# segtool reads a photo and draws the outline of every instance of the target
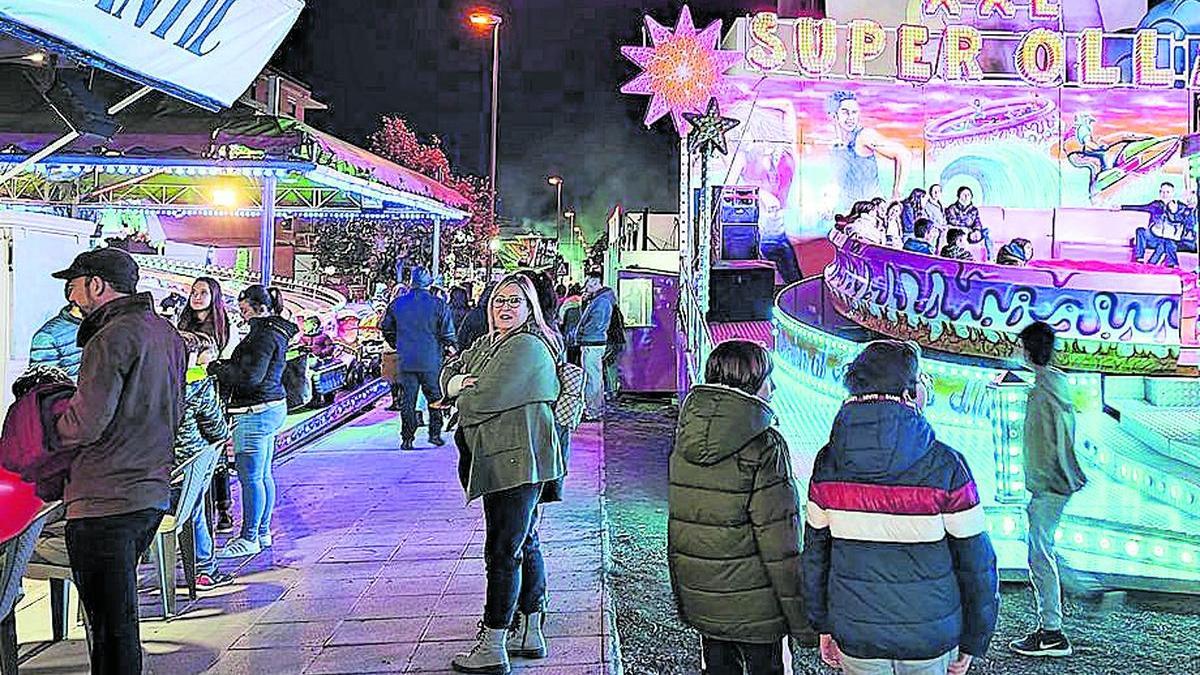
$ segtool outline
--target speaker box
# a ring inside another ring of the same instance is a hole
[[[760,231],[757,224],[722,224],[721,255],[721,260],[757,260],[760,256]]]
[[[721,323],[771,320],[774,295],[775,269],[773,263],[758,261],[754,262],[722,262],[714,265],[710,277],[710,305],[707,321]]]

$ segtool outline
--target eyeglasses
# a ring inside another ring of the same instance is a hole
[[[522,306],[525,302],[524,298],[517,296],[498,296],[493,298],[494,305],[498,307],[506,306],[514,308]]]

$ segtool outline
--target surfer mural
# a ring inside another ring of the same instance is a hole
[[[1067,134],[1065,147],[1070,165],[1087,171],[1089,175],[1089,195],[1093,203],[1100,204],[1106,203],[1132,179],[1157,172],[1178,156],[1182,141],[1180,136],[1155,137],[1126,132],[1115,133],[1097,141],[1093,130],[1096,120],[1092,113],[1082,113],[1076,116],[1074,124]]]

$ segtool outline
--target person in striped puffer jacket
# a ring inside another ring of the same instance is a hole
[[[850,395],[836,417],[828,444],[817,455],[809,490],[803,552],[805,607],[813,627],[821,634],[821,659],[849,675],[870,675],[899,672],[916,675],[966,674],[973,658],[984,656],[995,630],[999,603],[997,567],[975,481],[962,455],[939,441],[922,413],[929,392],[919,373],[920,348],[907,342],[880,341],[869,344],[848,369],[845,380]]]

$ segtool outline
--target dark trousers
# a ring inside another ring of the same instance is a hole
[[[784,669],[782,639],[770,644],[761,644],[732,642],[714,639],[707,636],[701,636],[705,667],[704,675],[783,675]]]
[[[542,611],[546,589],[545,567],[537,534],[538,510],[542,489],[541,484],[533,484],[484,495],[483,502],[486,526],[485,547],[485,562],[487,577],[487,585],[484,622],[487,627],[495,629],[511,626],[517,608],[524,613],[529,614]]]
[[[429,405],[429,437],[441,436],[443,417],[442,410],[432,406],[442,399],[438,371],[421,372],[405,371],[399,373],[399,386],[401,393],[401,434],[404,441],[412,441],[415,437],[417,425],[416,408],[418,391],[422,391]]]
[[[92,675],[138,675],[141,671],[142,664],[137,595],[137,567],[139,559],[147,550],[164,514],[155,508],[123,515],[69,520],[66,526],[66,543],[75,582],[92,631],[90,662]]]

